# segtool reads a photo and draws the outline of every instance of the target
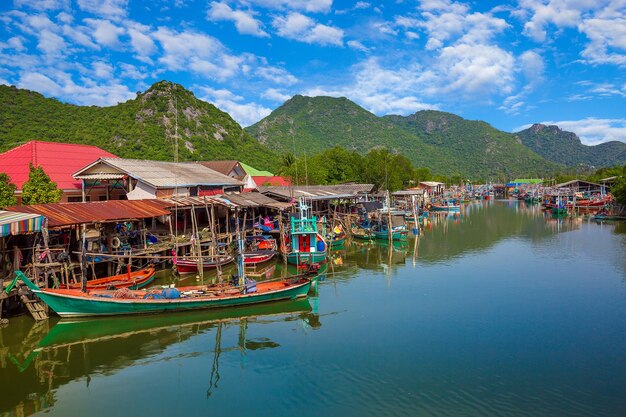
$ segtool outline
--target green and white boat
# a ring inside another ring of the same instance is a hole
[[[302,198],[299,203],[299,213],[291,217],[291,230],[290,234],[291,250],[287,255],[287,263],[294,265],[309,265],[323,262],[327,259],[328,245],[321,235],[318,231],[317,217],[308,215],[309,208]]]
[[[146,314],[230,307],[306,297],[311,285],[312,272],[272,281],[260,282],[249,281],[242,287],[227,285],[210,285],[160,289],[155,291],[141,290],[132,291],[127,289],[111,291],[103,290],[83,292],[77,289],[42,289],[31,281],[20,271],[15,271],[19,278],[26,284],[28,288],[61,317],[107,316],[116,315]]]

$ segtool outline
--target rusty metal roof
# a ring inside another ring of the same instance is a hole
[[[150,218],[170,214],[166,202],[158,200],[109,200],[111,201],[76,203],[57,203],[9,207],[4,210],[16,212],[40,214],[47,218],[49,227],[58,227],[79,224],[108,222],[120,220]]]

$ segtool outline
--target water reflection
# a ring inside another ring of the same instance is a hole
[[[73,321],[54,319],[34,324],[28,316],[12,319],[10,328],[0,329],[0,379],[3,390],[0,400],[0,416],[11,415],[28,415],[55,405],[55,390],[72,381],[84,379],[88,388],[92,376],[112,373],[158,355],[162,355],[173,345],[179,344],[195,336],[215,332],[214,346],[206,346],[206,351],[214,353],[208,383],[207,398],[218,387],[219,375],[219,358],[222,352],[239,351],[243,360],[247,352],[278,348],[280,343],[267,337],[248,337],[248,325],[271,325],[282,322],[297,322],[308,330],[322,327],[317,312],[312,309],[309,298],[249,307],[232,308],[216,311],[207,311],[136,317],[116,317]],[[238,335],[235,343],[227,346],[222,339],[223,332],[230,328],[236,328]]]

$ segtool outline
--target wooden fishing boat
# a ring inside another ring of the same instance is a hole
[[[255,265],[267,262],[274,258],[276,252],[272,250],[257,250],[259,251],[248,252],[244,252],[244,262],[243,260],[244,265]]]
[[[452,204],[430,204],[428,208],[432,211],[459,211],[460,209],[460,205]]]
[[[287,255],[287,263],[295,265],[308,265],[320,263],[326,261],[328,245],[323,238],[318,232],[317,220],[316,216],[308,216],[308,207],[302,198],[299,204],[299,212],[297,216],[292,216],[291,221],[290,239],[291,245],[291,250]]]
[[[87,290],[101,290],[111,288],[123,288],[138,289],[147,285],[154,280],[155,268],[151,265],[150,267],[131,272],[130,271],[125,274],[116,275],[102,278],[89,280],[86,284]],[[74,283],[72,284],[61,285],[60,288],[71,289],[82,289],[82,283]]]
[[[352,237],[357,239],[364,240],[371,240],[375,238],[370,228],[365,228],[360,226],[354,225],[351,228]]]
[[[408,231],[406,227],[400,226],[402,227],[396,227],[392,228],[392,240],[397,241],[406,240],[408,235]],[[372,229],[373,234],[376,239],[385,240],[389,240],[389,232],[386,226],[376,229]]]
[[[234,256],[229,254],[221,255],[211,258],[202,258],[202,266],[203,270],[210,270],[215,268],[219,266],[223,266],[228,264],[234,261]],[[176,267],[178,272],[181,274],[189,274],[198,272],[198,261],[195,259],[182,259],[174,258],[173,263]]]
[[[335,248],[344,246],[346,238],[346,234],[342,233],[338,235],[333,235],[328,238],[327,241],[329,245],[331,248]]]
[[[106,316],[115,315],[146,314],[230,307],[306,297],[310,288],[314,270],[309,269],[306,273],[273,281],[247,283],[241,287],[230,285],[211,285],[184,287],[153,291],[123,289],[114,291],[98,290],[84,292],[73,289],[42,289],[32,282],[20,271],[15,272],[27,287],[55,312],[62,317]]]

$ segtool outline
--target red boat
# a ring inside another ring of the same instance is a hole
[[[103,290],[111,288],[123,288],[138,289],[150,283],[154,278],[155,268],[151,266],[150,267],[131,272],[129,271],[125,274],[116,275],[87,281],[86,285],[88,290]],[[60,288],[67,289],[82,289],[82,283],[75,283],[73,284],[69,284],[61,285]]]
[[[244,252],[244,265],[255,265],[270,261],[275,256],[276,252],[272,250],[260,250],[252,252]]]
[[[195,259],[182,259],[174,258],[173,263],[177,269],[180,274],[189,274],[198,272],[198,261]],[[234,256],[230,255],[221,255],[215,258],[203,258],[202,263],[203,270],[208,270],[231,263],[234,259]]]

